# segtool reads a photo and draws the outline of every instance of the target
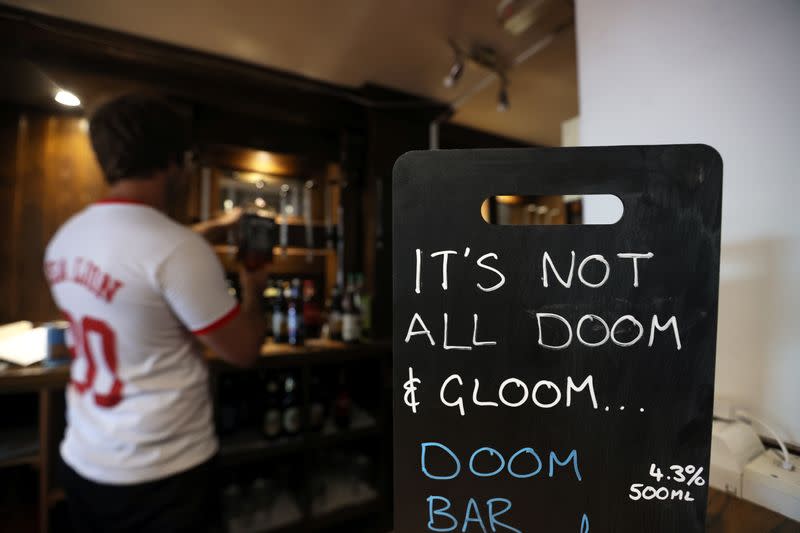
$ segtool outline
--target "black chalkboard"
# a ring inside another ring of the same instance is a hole
[[[698,533],[704,530],[713,404],[720,236],[722,162],[717,152],[704,144],[583,148],[430,151],[405,153],[395,164],[393,187],[395,490],[395,529],[397,533],[432,531]],[[624,204],[623,218],[613,225],[503,226],[484,223],[479,209],[489,196],[510,195],[615,194]],[[447,257],[447,289],[443,288],[443,262]],[[568,276],[574,250],[573,279]]]

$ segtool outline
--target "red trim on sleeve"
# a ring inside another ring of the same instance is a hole
[[[233,308],[220,318],[205,326],[199,329],[192,330],[192,333],[196,335],[205,335],[221,327],[237,316],[240,311],[240,307],[238,303]]]
[[[136,200],[123,198],[116,198],[110,197],[99,200],[93,203],[102,205],[105,204],[116,204],[149,205],[144,202]]]

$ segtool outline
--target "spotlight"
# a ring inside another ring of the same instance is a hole
[[[65,90],[61,89],[57,91],[54,97],[55,101],[65,106],[71,107],[75,107],[80,106],[81,102],[79,98],[74,94]]]
[[[510,106],[507,90],[507,87],[505,83],[502,83],[498,94],[497,111],[504,112],[508,110]]]
[[[461,58],[456,58],[455,62],[453,63],[447,76],[445,77],[443,82],[444,86],[449,88],[454,86],[458,82],[462,76],[464,71],[464,64]]]

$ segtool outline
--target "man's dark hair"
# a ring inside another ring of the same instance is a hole
[[[129,94],[115,99],[101,106],[93,115],[90,122],[90,139],[98,161],[108,183],[112,184],[122,179],[147,179],[156,171],[166,169],[172,163],[181,166],[184,151],[187,147],[187,123],[177,111],[163,99],[149,95]]]

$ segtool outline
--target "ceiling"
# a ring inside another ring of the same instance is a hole
[[[450,103],[457,101],[486,77],[486,72],[470,64],[459,84],[450,89],[441,83],[454,58],[446,39],[452,38],[464,45],[479,43],[493,46],[508,63],[566,22],[552,43],[509,72],[510,111],[496,112],[498,85],[495,81],[457,107],[453,122],[536,144],[559,145],[561,122],[578,114],[575,37],[572,0],[544,0],[537,23],[517,38],[505,32],[496,21],[496,0],[348,0],[344,2],[324,2],[317,0],[267,1],[249,0],[174,2],[143,0],[135,2],[116,0],[5,0],[17,7],[274,68],[337,84],[354,87],[371,82]]]

